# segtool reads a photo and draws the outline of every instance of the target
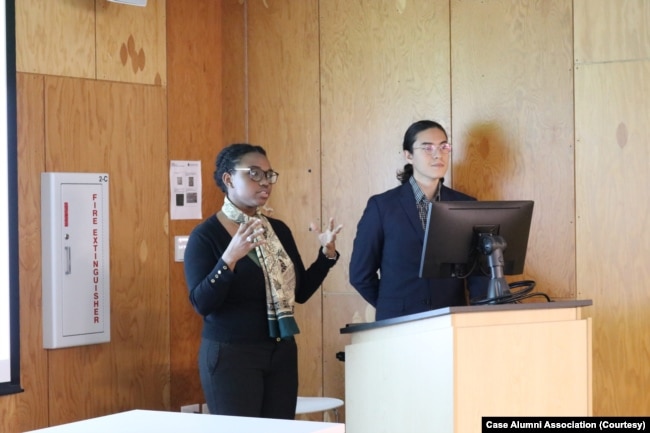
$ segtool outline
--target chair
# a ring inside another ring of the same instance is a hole
[[[335,418],[335,422],[338,422],[338,408],[344,405],[343,400],[327,397],[305,397],[297,396],[296,415],[319,412],[333,411]]]

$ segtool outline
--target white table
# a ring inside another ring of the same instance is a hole
[[[296,410],[296,414],[304,414],[332,410],[335,415],[335,421],[338,422],[338,408],[344,405],[343,400],[327,397],[304,397],[298,396]]]
[[[133,410],[120,413],[32,431],[32,432],[53,433],[140,433],[148,432],[159,433],[303,433],[345,433],[345,424],[290,420],[283,420],[226,416],[173,412],[142,410]]]

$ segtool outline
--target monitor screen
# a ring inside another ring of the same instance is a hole
[[[2,50],[0,57],[0,396],[23,391],[20,387],[19,335],[18,231],[17,187],[16,99],[15,40],[15,9],[14,0],[0,0],[0,46]]]
[[[502,252],[503,256],[502,270],[504,275],[517,275],[523,273],[533,209],[533,201],[453,201],[449,202],[432,202],[429,207],[420,270],[420,278],[454,277],[463,278],[473,271],[478,271],[477,266],[481,266],[485,272],[488,254],[479,250],[479,234],[488,234],[501,236],[506,245]]]

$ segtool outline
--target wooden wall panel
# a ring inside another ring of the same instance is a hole
[[[202,164],[203,201],[202,206],[203,218],[217,211],[223,202],[223,195],[217,188],[213,179],[214,164],[217,153],[223,145],[222,102],[222,3],[211,0],[193,0],[190,8],[185,0],[167,0],[168,82],[168,108],[169,160],[200,160]],[[200,384],[197,358],[203,319],[193,309],[189,301],[182,263],[173,262],[173,254],[170,259],[171,341],[171,378],[172,410],[179,410],[182,405],[205,402]],[[175,235],[188,235],[200,220],[170,220],[169,244],[172,249]]]
[[[522,2],[514,0],[471,2],[451,0],[452,64],[453,186],[482,200],[502,200],[531,199],[535,204],[524,278],[537,281],[537,289],[556,298],[575,299],[574,215],[573,162],[573,102],[571,28],[572,17],[570,0],[550,0],[539,2]],[[520,280],[523,276],[514,276],[512,280]]]
[[[48,351],[50,424],[58,424],[135,408],[150,409],[164,409],[169,407],[169,333],[170,321],[168,292],[169,248],[167,237],[167,140],[165,124],[166,116],[166,94],[163,88],[106,83],[54,77],[45,79],[45,170],[53,171],[107,172],[110,176],[109,196],[110,200],[111,343],[52,350]]]
[[[222,19],[221,24],[223,45],[227,46],[227,49],[222,49],[223,64],[222,75],[222,97],[221,101],[223,117],[223,143],[228,144],[236,142],[248,142],[247,94],[246,71],[246,10],[243,0],[221,0],[222,10]]]
[[[345,401],[345,363],[337,358],[337,353],[341,352],[345,353],[345,348],[351,341],[351,334],[341,334],[340,330],[348,324],[374,321],[375,309],[361,297],[354,294],[331,291],[325,291],[323,303],[323,327],[325,331],[322,354],[323,372],[323,394],[330,397],[335,397]],[[346,410],[345,405],[339,409],[339,422],[344,422]],[[335,421],[328,412],[325,421]],[[349,263],[345,263],[346,268]],[[380,411],[385,410],[381,407]]]
[[[575,63],[587,63],[607,61],[626,61],[646,59],[650,56],[650,3],[646,0],[629,0],[623,1],[601,0],[573,0],[575,19],[574,23],[575,47]]]
[[[650,292],[647,286],[650,274],[647,264],[650,259],[650,204],[647,197],[647,186],[650,182],[650,107],[647,102],[650,98],[650,62],[619,62],[576,66],[576,138],[577,276],[580,298],[593,299],[594,401],[594,415],[646,416],[650,405],[650,371],[647,367],[650,351],[648,332],[650,325]]]
[[[646,390],[650,385],[650,373],[646,367],[650,346],[647,332],[650,322],[647,315],[650,299],[645,283],[649,278],[647,263],[650,258],[650,236],[647,232],[649,208],[645,190],[649,180],[650,158],[650,129],[647,121],[650,116],[648,77],[650,73],[650,4],[645,1],[592,1],[574,0],[575,51],[576,193],[576,254],[578,297],[593,300],[594,396],[594,415],[645,415],[650,404]]]
[[[146,7],[138,7],[116,3],[112,3],[105,0],[96,0],[96,23],[97,79],[126,82],[159,85],[165,85],[167,81],[166,44],[165,30],[166,20],[166,0],[149,1]]]
[[[304,262],[308,266],[315,260],[319,245],[316,234],[307,231],[311,221],[320,225],[329,217],[329,213],[321,214],[320,144],[318,42],[318,1],[267,0],[247,2],[249,138],[251,142],[265,147],[272,166],[280,175],[268,204],[274,211],[273,216],[283,220],[292,230]],[[321,395],[322,391],[322,294],[319,290],[306,304],[296,306],[297,321],[302,332],[298,335],[300,393],[304,395]]]
[[[329,0],[320,4],[321,52],[321,83],[323,194],[323,209],[325,213],[338,215],[345,227],[340,244],[344,266],[338,268],[327,286],[327,290],[358,295],[350,285],[347,265],[349,261],[357,224],[369,196],[400,185],[395,174],[404,167],[402,144],[404,132],[412,122],[424,118],[437,120],[448,126],[450,121],[449,34],[449,2],[424,0],[404,2],[388,1],[363,1]]]
[[[17,0],[15,5],[16,27],[16,71],[87,78],[95,78],[95,0],[55,1],[29,0]]]
[[[413,121],[427,118],[437,120],[448,126],[450,122],[449,1],[418,0],[405,2],[395,1],[365,1],[329,0],[320,2],[321,108],[322,154],[322,186],[323,216],[334,215],[345,225],[338,244],[341,255],[340,262],[325,284],[323,365],[325,395],[344,398],[344,364],[335,359],[335,353],[343,350],[348,340],[340,335],[340,329],[348,323],[374,320],[374,311],[350,285],[348,267],[357,224],[369,197],[399,185],[395,175],[405,164],[402,152],[403,133]]]
[[[20,340],[21,386],[25,389],[23,393],[0,397],[0,431],[9,433],[33,430],[47,425],[48,415],[48,384],[47,353],[42,349],[43,345],[42,332],[40,206],[40,174],[44,169],[44,127],[43,78],[35,75],[17,74],[17,106],[18,128],[17,132],[19,233],[20,327]]]

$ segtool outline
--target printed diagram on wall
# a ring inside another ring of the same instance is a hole
[[[170,162],[170,217],[172,220],[189,219],[202,219],[202,208],[201,199],[202,195],[201,166],[201,161],[177,161]]]
[[[109,201],[108,194],[109,176],[104,173],[48,173],[41,174],[41,202],[43,321],[43,344],[46,349],[110,342],[110,290],[109,241]]]

